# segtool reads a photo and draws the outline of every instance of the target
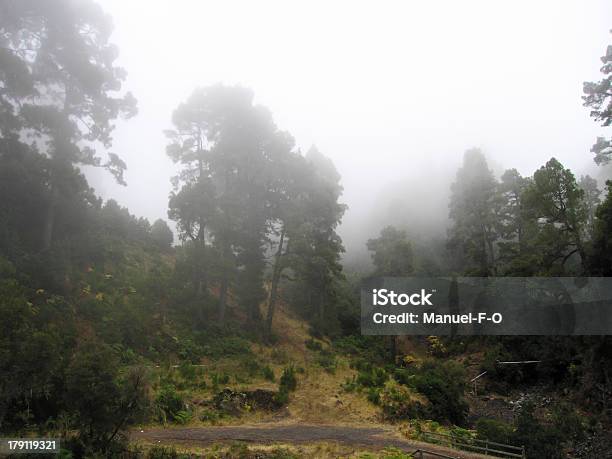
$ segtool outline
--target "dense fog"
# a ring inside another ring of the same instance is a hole
[[[471,451],[545,459],[610,457],[612,446],[612,179],[612,4],[608,1],[250,2],[244,1],[0,0],[0,454],[44,449],[63,458],[357,458],[472,457]]]
[[[311,2],[305,3],[212,1],[148,2],[145,9],[139,2],[105,0],[100,3],[113,18],[115,28],[111,40],[120,48],[118,63],[129,70],[125,87],[137,97],[139,113],[134,119],[118,121],[113,148],[127,163],[126,187],[119,186],[104,171],[89,171],[90,180],[97,192],[152,220],[168,217],[166,204],[174,168],[166,154],[164,130],[170,127],[172,110],[196,88],[220,82],[252,88],[256,102],[270,109],[279,128],[292,134],[303,153],[313,144],[333,160],[342,177],[343,200],[349,206],[340,229],[347,250],[346,259],[368,260],[364,242],[386,224],[399,224],[432,236],[445,234],[449,188],[465,149],[480,146],[497,175],[511,166],[528,176],[553,156],[576,173],[606,174],[593,163],[590,146],[603,129],[591,120],[581,101],[583,82],[599,79],[600,58],[608,42],[612,5],[603,0],[590,2],[524,1],[501,3],[484,1],[368,4],[343,2]]]

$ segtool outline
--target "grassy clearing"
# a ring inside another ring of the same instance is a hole
[[[379,408],[368,402],[363,394],[342,391],[342,384],[355,376],[356,371],[350,368],[346,358],[329,353],[329,343],[319,340],[313,341],[308,332],[307,324],[290,313],[281,305],[275,319],[274,326],[277,331],[276,342],[272,345],[253,343],[244,355],[232,355],[216,359],[203,359],[201,364],[158,367],[152,369],[152,388],[155,394],[165,393],[167,399],[173,400],[172,393],[184,404],[174,408],[175,413],[167,414],[163,408],[157,417],[157,422],[193,426],[254,424],[267,422],[353,425],[374,424],[380,421]],[[273,412],[256,410],[243,412],[240,416],[229,416],[214,412],[206,403],[225,387],[240,392],[259,390],[277,391],[283,370],[290,366],[294,367],[297,380],[297,389],[289,394],[289,402],[283,409]]]

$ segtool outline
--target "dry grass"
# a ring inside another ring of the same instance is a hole
[[[266,355],[273,363],[275,355],[284,354],[289,362],[305,369],[304,373],[298,375],[298,386],[296,391],[292,393],[287,416],[283,421],[294,423],[360,425],[377,423],[379,409],[365,399],[362,394],[342,392],[341,384],[354,375],[355,371],[350,369],[346,359],[338,357],[338,366],[333,374],[326,371],[314,363],[314,353],[306,348],[305,342],[310,339],[307,324],[289,311],[283,304],[279,304],[273,327],[279,341],[272,347],[258,346],[253,350],[260,355]]]
[[[255,458],[258,452],[263,456],[281,451],[290,454],[295,457],[318,459],[345,458],[350,459],[376,458],[376,459],[385,457],[385,450],[359,447],[330,442],[316,442],[305,445],[297,445],[282,443],[277,443],[264,445],[246,444],[237,442],[231,443],[217,443],[205,446],[199,446],[184,442],[171,445],[180,453],[193,454],[203,458],[232,457],[240,457],[240,453],[244,454],[244,449],[248,448],[249,453]],[[161,444],[140,441],[137,444],[147,450],[154,446],[158,446]]]
[[[204,446],[193,444],[187,441],[181,442],[175,442],[171,445],[180,453],[194,454],[200,457],[210,459],[221,457],[226,458],[234,458],[245,457],[244,453],[248,447],[249,457],[257,457],[257,453],[264,457],[266,453],[272,455],[276,452],[278,457],[291,456],[299,458],[320,459],[344,458],[349,459],[383,459],[396,456],[399,450],[390,447],[382,448],[355,446],[340,443],[323,441],[297,445],[279,442],[271,444],[256,444],[240,442],[216,443]],[[414,447],[409,449],[406,453],[421,449],[438,452],[462,459],[486,459],[491,457],[478,454],[444,448],[420,442],[414,442]],[[139,441],[134,443],[145,449],[161,445],[157,442]],[[279,451],[286,454],[278,455]]]
[[[240,384],[232,379],[229,384],[223,385],[237,390],[247,390],[262,389],[275,390],[283,368],[290,364],[304,371],[297,373],[298,383],[296,391],[291,393],[288,407],[276,413],[270,413],[258,411],[245,413],[239,417],[225,417],[215,421],[214,425],[232,426],[243,425],[249,426],[318,424],[340,426],[369,426],[384,427],[390,437],[406,440],[406,436],[401,431],[401,425],[383,425],[380,416],[380,409],[368,401],[363,393],[355,392],[345,393],[341,386],[347,379],[351,379],[357,372],[349,368],[348,360],[344,357],[337,357],[338,364],[334,373],[330,373],[316,364],[317,353],[307,349],[305,342],[311,338],[306,322],[297,317],[283,305],[279,303],[273,326],[277,339],[274,345],[252,344],[252,350],[258,361],[268,364],[276,376],[276,382],[267,381],[258,376]],[[313,458],[374,458],[385,457],[380,448],[367,448],[331,442],[314,442],[306,445],[272,444],[264,445],[248,444],[248,450],[252,452],[282,449],[298,457]],[[181,451],[194,453],[203,457],[218,457],[237,447],[226,443],[203,446],[187,442],[176,441],[171,444]],[[244,371],[239,360],[229,358],[207,363],[207,371],[234,375]],[[422,343],[398,342],[402,352],[420,359],[426,355],[426,348]],[[212,393],[210,387],[192,392],[194,401],[209,399]],[[450,451],[444,448],[411,440],[416,446],[431,450]],[[211,422],[198,420],[197,416],[189,423],[189,427],[210,426]],[[464,458],[479,458],[484,456],[455,451],[455,455]],[[139,443],[149,447],[154,444]]]
[[[374,424],[379,422],[379,409],[365,399],[364,394],[354,393],[347,393],[342,390],[341,385],[347,378],[351,378],[356,372],[348,368],[348,364],[344,359],[339,359],[339,364],[335,374],[331,374],[320,368],[312,367],[304,379],[299,380],[298,389],[292,396],[289,408],[290,418],[298,422],[313,424],[334,424],[353,425]]]
[[[229,384],[223,385],[236,390],[248,390],[261,389],[276,390],[278,380],[284,367],[290,364],[301,370],[297,372],[298,383],[297,390],[291,393],[289,407],[279,413],[251,412],[237,418],[227,417],[216,421],[214,425],[233,425],[266,423],[271,422],[287,424],[298,423],[320,424],[369,425],[378,423],[379,409],[367,401],[362,393],[345,393],[341,387],[342,383],[357,373],[349,367],[346,358],[338,357],[338,365],[333,375],[315,364],[315,353],[307,349],[305,343],[310,337],[307,324],[288,311],[280,304],[273,325],[278,339],[274,345],[253,344],[252,351],[259,360],[267,363],[276,375],[276,382],[267,381],[259,376],[246,383],[236,383],[232,380]],[[233,375],[240,372],[240,363],[231,359],[223,359],[211,364],[209,371]],[[194,393],[194,399],[205,399],[211,396],[210,388]],[[210,423],[194,420],[190,425],[210,425]]]

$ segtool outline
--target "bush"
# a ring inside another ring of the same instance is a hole
[[[474,432],[470,430],[455,426],[450,428],[450,434],[453,439],[457,442],[467,444],[473,444],[473,439],[474,441],[475,436]]]
[[[354,374],[352,378],[345,378],[345,382],[341,384],[342,389],[346,392],[353,392],[359,387],[357,383],[355,375]]]
[[[200,415],[200,420],[206,422],[206,421],[211,422],[213,425],[223,417],[223,414],[215,410],[204,410]]]
[[[428,352],[435,357],[444,357],[447,353],[446,347],[440,338],[436,336],[428,336],[427,339],[429,346]]]
[[[283,406],[287,404],[289,400],[289,395],[288,391],[284,390],[280,390],[274,395],[274,400],[279,406]]]
[[[414,418],[418,417],[423,410],[422,405],[413,395],[410,389],[391,380],[386,383],[384,387],[379,393],[379,398],[378,403],[381,407],[385,418],[392,421]]]
[[[375,367],[366,367],[366,369],[360,371],[357,378],[357,383],[364,387],[382,387],[388,379],[388,375],[383,368]]]
[[[184,424],[188,423],[191,419],[192,418],[192,414],[188,411],[184,410],[179,410],[174,417],[174,422],[178,424]]]
[[[337,361],[335,356],[329,351],[322,351],[319,355],[316,360],[317,364],[330,374],[334,374],[336,370],[337,366]]]
[[[297,387],[297,379],[295,375],[295,368],[291,365],[292,366],[285,367],[281,376],[279,383],[279,391],[284,391],[289,392],[294,391]]]
[[[203,354],[209,357],[216,359],[227,357],[246,355],[250,355],[252,353],[251,348],[251,343],[247,340],[243,338],[235,336],[220,336],[210,341],[202,347]]]
[[[427,397],[429,401],[429,415],[434,419],[440,421],[449,421],[454,424],[460,425],[465,424],[468,407],[464,399],[464,394],[466,383],[465,371],[461,365],[452,361],[440,362],[432,360],[424,363],[410,383],[416,390]]]
[[[287,404],[289,400],[289,392],[294,391],[297,387],[297,379],[295,375],[296,372],[294,367],[291,365],[284,368],[284,369],[279,382],[279,389],[278,393],[274,397],[274,401],[277,405],[282,406]]]
[[[366,395],[367,400],[376,405],[379,405],[380,401],[380,388],[376,387],[370,387],[367,392],[367,397]]]
[[[488,372],[488,386],[496,392],[504,394],[508,392],[509,388],[513,387],[523,382],[525,369],[520,365],[497,365],[497,361],[512,360],[517,357],[506,351],[501,343],[490,346],[486,349],[481,369]]]
[[[522,407],[516,421],[516,430],[514,436],[514,440],[515,444],[524,445],[526,450],[527,457],[541,457],[549,459],[560,459],[565,457],[562,446],[563,436],[555,427],[541,424],[534,415],[535,407],[530,403],[525,403]]]
[[[188,361],[192,363],[197,363],[204,352],[204,350],[190,339],[183,339],[177,343],[178,348],[177,351],[178,356],[184,361]]]
[[[513,443],[513,436],[514,434],[513,427],[505,422],[493,419],[480,418],[476,424],[477,438],[481,440],[487,440],[500,443],[511,444]]]
[[[266,366],[262,368],[262,374],[264,378],[265,379],[269,381],[274,382],[275,380],[275,376],[274,371],[269,367],[271,366],[267,365]]]
[[[182,362],[178,369],[181,376],[187,381],[192,382],[196,379],[197,375],[197,367],[188,362]]]
[[[118,360],[109,347],[97,342],[92,341],[83,344],[73,358],[66,370],[65,386],[66,384],[65,402],[67,407],[72,413],[73,425],[79,427],[79,433],[71,448],[78,456],[98,452],[112,456],[113,449],[123,449],[121,429],[124,425],[134,421],[147,404],[145,389],[145,373],[139,369],[135,369],[123,375],[119,374]]]
[[[585,428],[583,419],[569,403],[558,403],[553,409],[552,416],[554,425],[558,431],[562,433],[565,437],[574,442],[578,442],[584,440],[585,436]]]
[[[176,390],[174,386],[170,385],[165,385],[160,391],[156,398],[155,404],[158,414],[157,416],[160,422],[165,423],[169,421],[172,422],[182,422],[184,419],[184,414],[178,414],[184,412],[185,404],[181,395]]]

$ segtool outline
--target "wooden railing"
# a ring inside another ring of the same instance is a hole
[[[513,458],[526,459],[525,450],[524,446],[517,446],[494,442],[489,440],[471,439],[467,440],[462,438],[446,434],[425,431],[421,433],[425,440],[435,443],[448,446],[459,449],[505,458]]]
[[[420,449],[419,449],[409,454],[415,459],[425,459],[432,456],[436,458],[449,459],[461,459],[459,458],[454,456],[450,456],[443,454],[431,451]]]

